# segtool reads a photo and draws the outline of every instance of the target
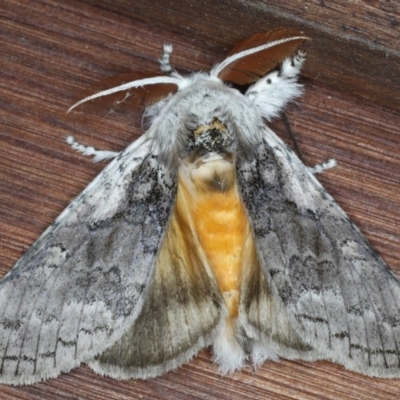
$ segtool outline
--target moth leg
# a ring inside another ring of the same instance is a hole
[[[282,65],[281,70],[278,74],[283,78],[289,78],[296,77],[298,76],[303,65],[306,59],[307,53],[304,51],[299,50],[297,53],[293,58],[287,58],[283,61]]]
[[[77,142],[73,136],[68,136],[65,141],[75,150],[81,153],[86,156],[94,156],[93,161],[98,162],[104,160],[115,158],[119,155],[119,152],[116,152],[104,150],[98,150],[91,146],[87,146]]]
[[[337,163],[335,159],[329,159],[325,161],[317,164],[312,167],[307,167],[308,171],[312,173],[312,174],[316,174],[324,172],[326,170],[333,168],[337,165]]]
[[[163,52],[161,58],[159,59],[160,67],[160,68],[162,72],[170,73],[174,70],[173,69],[170,62],[170,57],[172,53],[174,47],[170,44],[164,44],[163,48]]]
[[[264,118],[268,120],[278,116],[283,108],[291,101],[302,94],[302,86],[296,81],[306,57],[306,52],[300,51],[292,58],[286,58],[283,62],[280,70],[274,70],[259,80],[247,89],[246,96],[249,98],[259,107]]]

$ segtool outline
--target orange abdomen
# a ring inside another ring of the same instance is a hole
[[[200,245],[205,254],[207,260],[230,312],[230,316],[237,317],[238,311],[243,262],[243,250],[250,231],[249,223],[247,214],[239,194],[236,182],[236,176],[233,165],[228,169],[224,164],[223,173],[218,178],[224,179],[224,184],[219,186],[215,184],[215,180],[206,181],[203,175],[209,176],[208,174],[192,177],[189,185],[183,179],[179,179],[177,207],[181,204],[182,211],[190,214],[194,232],[197,236]],[[218,170],[218,165],[211,167]]]

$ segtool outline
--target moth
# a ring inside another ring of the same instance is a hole
[[[97,373],[119,379],[155,377],[186,363],[201,349],[211,345],[221,373],[230,373],[249,363],[256,365],[279,358],[309,360],[330,360],[367,376],[400,377],[400,286],[399,281],[313,175],[334,163],[309,168],[267,127],[266,122],[277,116],[287,103],[302,94],[298,77],[306,55],[298,48],[306,38],[300,31],[279,30],[255,35],[238,44],[211,72],[182,76],[172,69],[170,62],[171,46],[165,46],[161,64],[162,74],[133,73],[122,78],[112,78],[98,85],[97,91],[76,104],[105,100],[109,106],[145,107],[151,126],[140,138],[120,153],[95,150],[68,139],[73,148],[99,159],[113,159],[100,174],[64,211],[0,282],[0,382],[7,384],[29,384],[55,377],[85,362]]]

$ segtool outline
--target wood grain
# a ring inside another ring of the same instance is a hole
[[[65,143],[65,136],[72,134],[80,141],[98,147],[117,151],[125,147],[142,132],[140,113],[97,115],[65,112],[85,87],[101,78],[138,69],[157,71],[157,60],[164,42],[174,43],[173,64],[182,72],[206,70],[222,59],[227,50],[247,35],[274,27],[285,27],[292,20],[314,40],[308,44],[309,55],[303,81],[306,86],[305,95],[287,111],[306,160],[310,165],[332,157],[337,159],[339,166],[318,178],[336,200],[353,219],[392,268],[400,276],[400,137],[399,66],[397,49],[399,11],[394,3],[379,1],[349,2],[314,2],[305,8],[305,2],[291,0],[282,5],[277,1],[261,2],[222,1],[213,6],[211,1],[183,1],[173,2],[117,1],[5,0],[0,17],[0,244],[0,276],[4,275],[40,234],[105,165],[95,164],[71,150]],[[98,376],[84,365],[54,380],[31,386],[19,387],[0,386],[0,399],[327,399],[397,399],[400,392],[400,380],[373,379],[349,372],[330,362],[268,362],[256,371],[249,367],[237,374],[221,377],[213,365],[211,352],[206,349],[190,363],[160,378],[147,381],[118,381]],[[350,59],[361,50],[366,53],[355,64],[341,65],[340,60]],[[282,135],[283,123],[277,121],[272,124],[274,130]],[[341,22],[348,28],[340,29]]]

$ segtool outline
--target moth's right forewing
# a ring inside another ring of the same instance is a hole
[[[252,234],[250,234],[244,248],[245,260],[243,267],[239,316],[241,325],[246,331],[247,336],[254,338],[261,343],[264,349],[260,349],[264,355],[266,350],[271,354],[276,354],[281,356],[290,355],[294,358],[298,358],[310,360],[318,359],[312,347],[307,344],[299,335],[293,327],[286,308],[282,301],[277,294],[272,282],[262,269],[258,254]],[[257,350],[253,347],[253,362],[257,363],[258,357]]]
[[[238,175],[243,198],[251,220],[261,268],[269,285],[268,290],[281,306],[292,328],[301,341],[315,350],[311,358],[327,359],[342,364],[347,368],[368,375],[383,377],[400,377],[400,282],[371,247],[360,232],[295,155],[270,130],[266,130],[263,142],[259,147],[256,159],[240,167]],[[279,354],[284,357],[310,359],[308,354],[304,357],[294,348]],[[285,331],[276,332],[279,341],[288,335]]]
[[[151,150],[151,142],[144,136],[118,156],[67,208],[18,262],[5,278],[0,282],[0,382],[10,384],[29,384],[55,376],[89,360],[109,347],[126,331],[139,314],[175,197],[176,189],[174,173],[164,168],[158,161],[158,156]]]

